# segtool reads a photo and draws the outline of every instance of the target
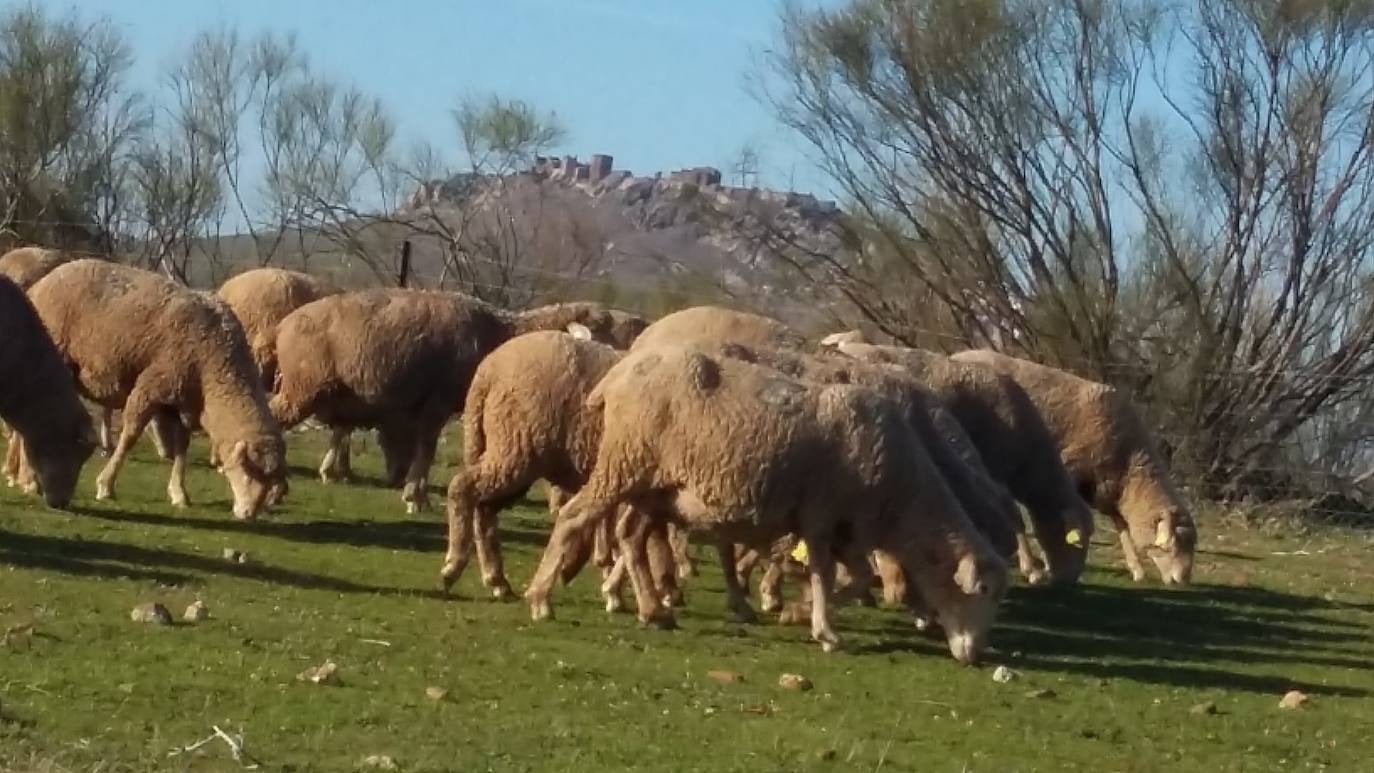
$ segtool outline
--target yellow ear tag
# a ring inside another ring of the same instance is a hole
[[[1082,538],[1081,531],[1075,528],[1067,532],[1065,537],[1067,544],[1077,547],[1082,545]]]
[[[799,540],[797,544],[790,553],[790,557],[803,564],[807,564],[809,555],[808,550],[805,542]]]

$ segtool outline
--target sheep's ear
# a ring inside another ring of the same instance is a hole
[[[589,341],[593,339],[593,335],[590,329],[586,326],[577,322],[569,322],[566,327],[566,331],[576,339]]]
[[[1154,546],[1166,550],[1170,548],[1173,542],[1174,533],[1171,524],[1173,519],[1166,517],[1158,522]]]
[[[984,595],[987,591],[986,587],[980,578],[976,558],[971,554],[966,554],[959,559],[954,578],[959,587],[968,595]]]

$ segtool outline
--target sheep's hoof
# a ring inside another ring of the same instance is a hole
[[[664,607],[671,609],[683,606],[685,602],[685,598],[681,589],[674,588],[672,590],[662,594],[661,602]]]
[[[35,496],[41,493],[39,485],[34,481],[22,483],[20,487],[24,495]]]
[[[677,626],[674,616],[665,611],[653,614],[646,619],[642,618],[640,621],[641,628],[659,630],[674,630]]]
[[[678,565],[676,573],[679,579],[689,579],[698,576],[698,572],[696,568],[693,564],[687,563],[687,564]]]
[[[449,593],[452,587],[460,577],[461,571],[455,562],[447,562],[442,568],[440,574],[441,591],[446,595]]]
[[[97,483],[96,498],[99,501],[114,500],[114,495],[112,489],[109,484],[103,483]]]
[[[613,614],[621,612],[625,609],[623,599],[618,594],[612,593],[604,593],[605,607],[605,611],[609,614]]]
[[[514,592],[504,579],[496,582],[487,582],[494,600],[503,602],[511,600],[514,596]]]
[[[548,621],[553,619],[553,614],[552,609],[548,601],[540,599],[541,600],[529,600],[531,613],[531,619],[536,622]]]
[[[927,632],[931,627],[933,622],[928,616],[922,615],[913,615],[913,625],[918,632]]]
[[[782,611],[784,605],[780,597],[769,594],[761,594],[760,600],[761,604],[761,610],[766,614],[773,614]]]
[[[190,504],[187,495],[183,493],[179,495],[175,494],[169,492],[169,500],[171,505],[176,508],[187,508]]]
[[[1025,578],[1028,585],[1037,587],[1048,585],[1050,581],[1050,577],[1045,571],[1038,569],[1031,569],[1024,572]]]
[[[799,625],[808,623],[811,616],[811,610],[808,604],[798,602],[785,605],[779,614],[778,619],[779,625]]]
[[[827,632],[819,635],[812,636],[820,643],[823,652],[828,654],[839,651],[841,647],[840,640],[832,633]]]
[[[1142,568],[1130,568],[1130,572],[1133,582],[1140,583],[1146,581],[1146,574]]]
[[[744,624],[756,624],[758,621],[758,616],[752,608],[746,604],[744,605],[731,608],[732,619],[737,623]]]

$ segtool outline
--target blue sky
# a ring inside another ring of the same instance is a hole
[[[75,8],[83,18],[107,17],[127,36],[138,58],[133,78],[140,89],[156,89],[166,68],[184,52],[198,31],[219,26],[235,27],[250,36],[262,30],[293,31],[317,68],[383,98],[405,138],[444,142],[453,137],[450,111],[460,96],[493,93],[523,99],[558,114],[569,130],[565,151],[584,157],[597,151],[615,154],[617,167],[644,173],[698,165],[726,166],[741,144],[749,140],[763,148],[765,182],[783,188],[793,178],[801,190],[818,187],[797,145],[744,89],[745,74],[775,32],[778,7],[772,0],[434,0],[383,3],[336,0],[44,0],[39,4],[59,13]]]

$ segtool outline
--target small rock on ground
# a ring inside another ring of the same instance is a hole
[[[993,672],[992,677],[995,682],[1000,683],[1007,683],[1011,681],[1016,677],[1016,673],[1010,669],[1004,666],[998,666]]]
[[[320,685],[336,685],[340,683],[337,665],[331,660],[322,665],[310,668],[298,675],[297,680],[306,681]]]
[[[392,757],[385,755],[370,755],[361,762],[363,767],[381,770],[397,770],[400,768]]]
[[[1189,709],[1189,713],[1193,715],[1203,716],[1204,715],[1214,715],[1218,713],[1218,708],[1215,703],[1210,701],[1195,705]]]
[[[1055,691],[1051,689],[1038,689],[1025,692],[1025,697],[1033,699],[1048,699],[1056,697]]]
[[[208,607],[203,601],[197,600],[187,607],[183,616],[183,620],[187,622],[200,622],[209,618],[209,611]]]
[[[744,676],[737,672],[721,670],[712,670],[707,672],[706,676],[712,680],[722,684],[740,683],[744,681]]]
[[[1295,710],[1303,707],[1309,702],[1309,698],[1306,694],[1296,690],[1292,690],[1284,695],[1279,704],[1280,708],[1291,710]]]
[[[429,700],[437,702],[442,701],[446,698],[448,691],[442,688],[434,686],[426,688],[425,692],[426,696]]]
[[[155,602],[139,605],[133,609],[130,616],[132,621],[160,625],[170,625],[174,622],[169,610],[163,604]]]
[[[814,685],[808,678],[798,674],[785,673],[781,675],[778,682],[779,686],[785,689],[799,691],[808,691],[812,689]]]

